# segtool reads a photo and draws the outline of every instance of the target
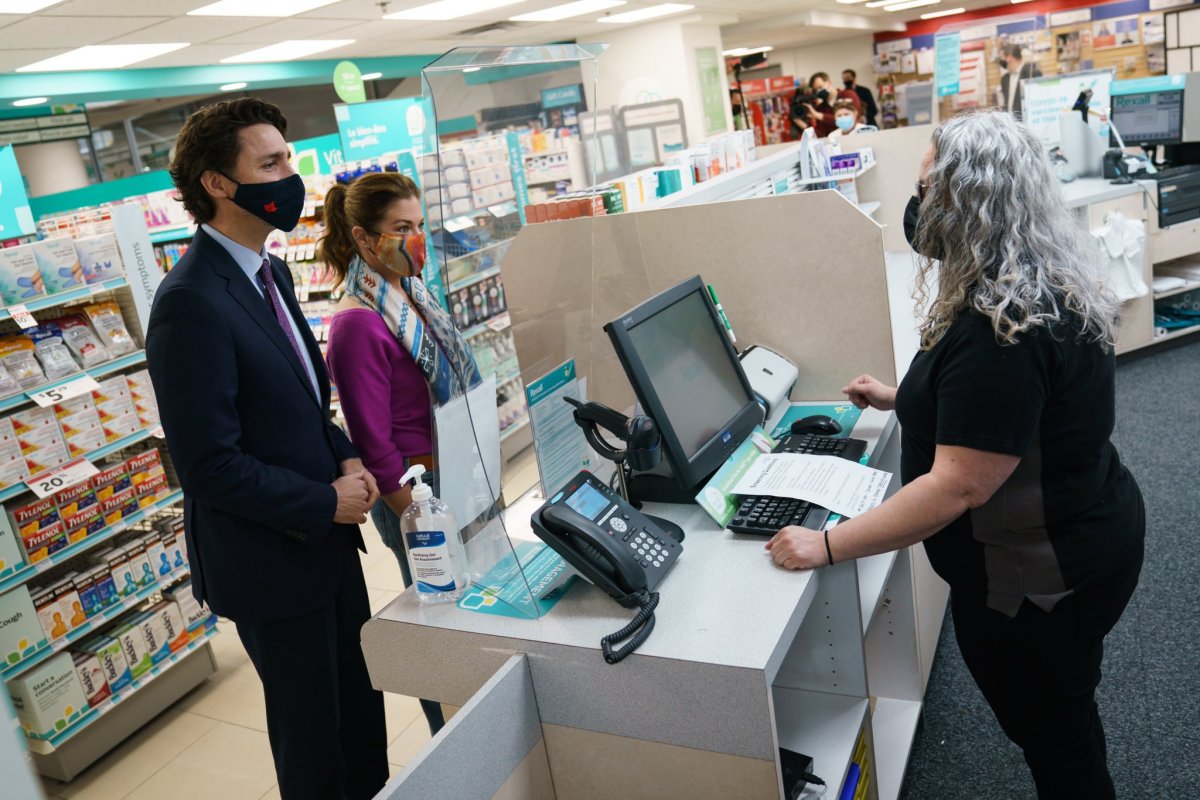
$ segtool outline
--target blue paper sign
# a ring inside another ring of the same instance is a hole
[[[961,46],[961,35],[957,33],[937,36],[935,40],[935,72],[938,98],[958,94],[960,90]]]
[[[402,98],[353,104],[335,105],[334,110],[342,146],[342,156],[347,161],[361,161],[404,150],[412,150],[418,154],[433,153],[436,147],[434,116],[430,102],[422,98]]]
[[[12,144],[0,148],[0,240],[10,239],[35,233],[36,227],[31,210],[23,179]]]

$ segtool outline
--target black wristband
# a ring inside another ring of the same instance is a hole
[[[829,542],[829,530],[827,527],[824,532],[824,541],[827,554],[828,565],[833,565],[834,561]]]

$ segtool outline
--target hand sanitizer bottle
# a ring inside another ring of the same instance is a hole
[[[400,524],[418,600],[422,604],[456,602],[466,588],[467,575],[465,554],[457,522],[449,506],[433,496],[432,489],[420,481],[426,467],[416,463],[401,479],[401,486],[406,485],[410,480],[415,481],[412,491],[412,502],[400,517]]]

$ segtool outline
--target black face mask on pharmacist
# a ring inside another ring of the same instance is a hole
[[[941,251],[936,243],[924,242],[925,246],[923,250],[917,248],[917,241],[921,226],[920,211],[921,198],[914,194],[909,200],[904,211],[903,226],[906,239],[917,253],[930,259],[937,260],[941,258]]]
[[[303,211],[306,194],[305,186],[302,178],[296,173],[284,179],[260,183],[239,183],[232,200],[237,206],[282,231],[289,232],[296,228]],[[223,176],[236,183],[233,178],[222,172]]]

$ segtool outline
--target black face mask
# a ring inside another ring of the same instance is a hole
[[[822,89],[816,93],[818,98],[823,101],[826,101],[829,95],[829,91],[826,89]]]
[[[284,179],[260,183],[240,183],[232,199],[237,206],[282,231],[289,232],[295,229],[303,211],[306,193],[304,182],[298,174],[294,174]],[[227,175],[228,180],[234,180]]]
[[[850,89],[854,88],[854,82],[851,80],[842,81],[846,89]]]
[[[921,199],[914,195],[909,200],[904,211],[903,226],[906,239],[916,252],[928,258],[936,260],[941,258],[940,248],[928,242],[923,243],[927,246],[925,251],[919,250],[915,244],[921,226],[920,213]]]

